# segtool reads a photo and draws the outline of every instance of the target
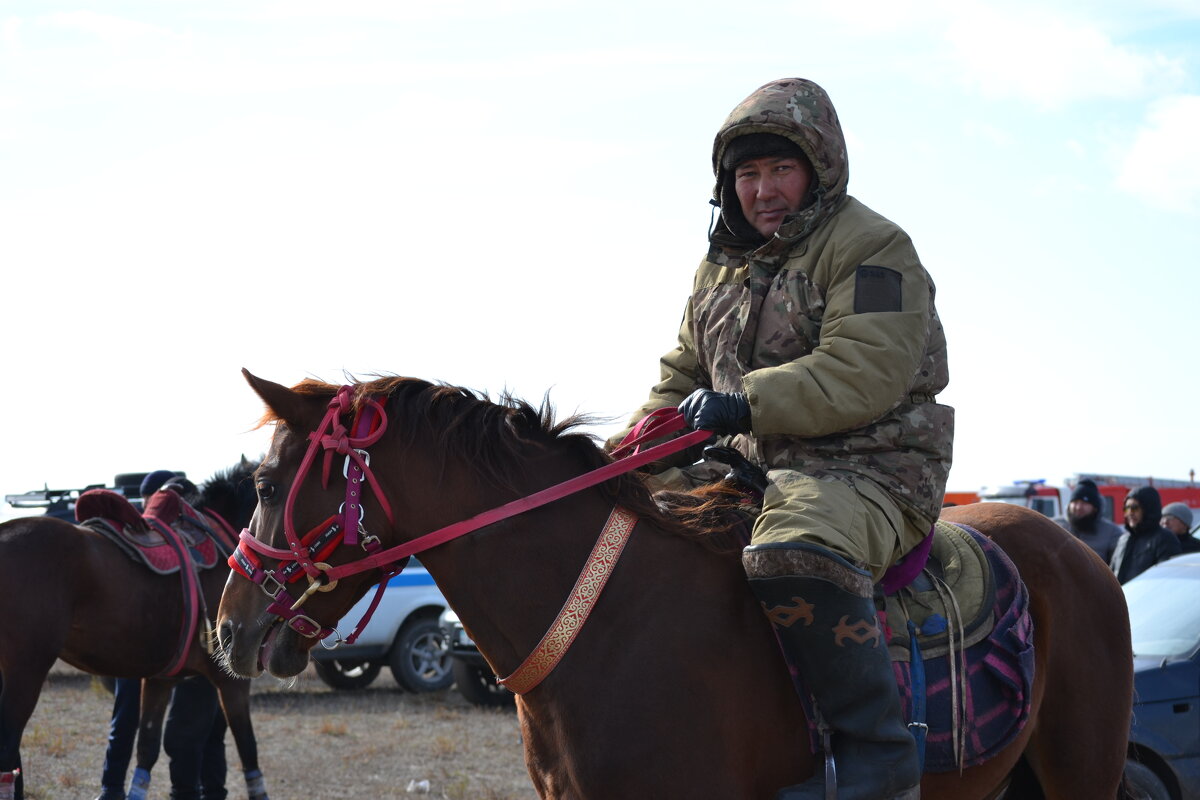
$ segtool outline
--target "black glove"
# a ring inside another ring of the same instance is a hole
[[[722,435],[743,433],[751,431],[751,410],[745,395],[741,393],[726,393],[705,389],[697,389],[680,404],[679,411],[688,425],[695,430],[706,430]]]

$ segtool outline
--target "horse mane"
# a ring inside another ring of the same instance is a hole
[[[239,516],[243,513],[248,517],[257,501],[252,478],[261,461],[250,461],[243,456],[238,463],[215,473],[201,484],[199,508],[210,509]]]
[[[413,435],[420,431],[436,431],[438,450],[469,464],[483,481],[514,490],[513,470],[528,462],[529,452],[550,450],[567,455],[580,465],[580,474],[600,468],[613,460],[601,447],[596,436],[578,429],[595,421],[593,416],[578,413],[558,421],[547,394],[538,408],[506,391],[495,402],[485,393],[451,385],[407,377],[387,376],[353,383],[356,409],[361,407],[369,397],[386,398],[390,426],[397,426]],[[633,471],[614,478],[600,487],[613,501],[665,531],[692,539],[717,552],[741,551],[730,530],[734,521],[724,512],[737,505],[739,495],[721,486],[706,487],[687,493],[673,494],[669,511],[656,501],[641,472]],[[331,399],[341,387],[307,378],[291,388],[299,394]],[[268,410],[264,423],[277,421]]]

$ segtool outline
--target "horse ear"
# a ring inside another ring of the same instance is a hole
[[[260,397],[272,413],[291,427],[302,427],[309,407],[303,396],[282,385],[257,377],[243,367],[243,375],[252,388]]]

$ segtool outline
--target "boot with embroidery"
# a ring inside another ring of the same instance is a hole
[[[870,574],[824,548],[804,543],[752,545],[744,550],[743,561],[750,584],[777,632],[788,659],[795,664],[824,722],[831,730],[832,770],[818,766],[816,775],[803,783],[781,789],[776,800],[906,800],[919,799],[920,770],[915,742],[904,721],[898,690],[887,649],[877,621]],[[836,794],[826,794],[826,774],[836,783]]]

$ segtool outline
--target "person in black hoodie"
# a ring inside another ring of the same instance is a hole
[[[1110,564],[1120,583],[1124,584],[1153,565],[1180,553],[1182,549],[1177,537],[1170,531],[1160,526],[1162,506],[1159,494],[1152,486],[1144,486],[1130,492],[1126,498],[1124,508],[1126,533],[1119,540]]]
[[[1100,491],[1094,481],[1085,478],[1080,480],[1071,495],[1066,516],[1053,518],[1055,522],[1086,544],[1106,563],[1110,562],[1118,542],[1124,534],[1122,528],[1102,516],[1103,499]]]

